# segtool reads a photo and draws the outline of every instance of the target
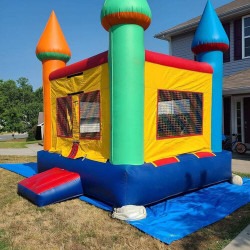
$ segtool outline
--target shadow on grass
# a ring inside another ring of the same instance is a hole
[[[247,204],[226,217],[226,218],[211,225],[204,228],[199,231],[188,236],[181,241],[181,246],[182,244],[183,249],[190,249],[195,250],[206,249],[219,250],[223,249],[227,245],[243,230],[247,227],[250,222],[250,204]]]

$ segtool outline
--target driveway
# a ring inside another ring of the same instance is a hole
[[[43,146],[42,146],[37,143],[35,144],[27,144],[26,147],[28,148],[1,148],[0,151],[0,155],[8,155],[25,156],[36,156],[38,151],[43,150]]]
[[[9,141],[15,139],[23,139],[28,137],[28,134],[27,133],[19,134],[15,133],[13,138],[13,134],[9,133],[10,134],[4,134],[0,135],[0,141]]]

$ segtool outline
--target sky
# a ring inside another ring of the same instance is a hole
[[[24,77],[28,79],[34,90],[42,86],[42,67],[41,63],[36,57],[35,52],[36,46],[45,27],[51,13],[54,10],[68,44],[71,50],[72,55],[68,65],[108,50],[108,33],[102,26],[100,20],[100,13],[105,0],[5,0],[0,0],[0,79],[5,81],[10,79],[15,81],[21,77]],[[205,7],[207,0],[147,0],[152,12],[152,21],[150,26],[145,32],[145,49],[157,52],[169,54],[168,42],[154,38],[154,35],[177,25],[190,19],[201,15]],[[210,0],[215,9],[233,0]]]

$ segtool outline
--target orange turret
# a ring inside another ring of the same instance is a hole
[[[44,108],[44,150],[49,150],[51,147],[51,94],[51,90],[49,78],[50,73],[57,69],[64,67],[66,63],[70,58],[71,52],[62,31],[55,14],[53,10],[50,17],[37,45],[36,50],[36,54],[39,60],[42,61],[43,69],[43,86]]]

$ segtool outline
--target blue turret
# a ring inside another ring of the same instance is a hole
[[[223,77],[223,54],[229,47],[229,41],[224,29],[218,17],[209,0],[208,0],[204,11],[194,37],[192,44],[192,50],[197,56],[197,60],[200,62],[207,62],[212,66],[214,71],[213,75],[212,84],[212,113],[211,136],[211,145],[212,151],[217,152],[222,152],[222,99]]]

